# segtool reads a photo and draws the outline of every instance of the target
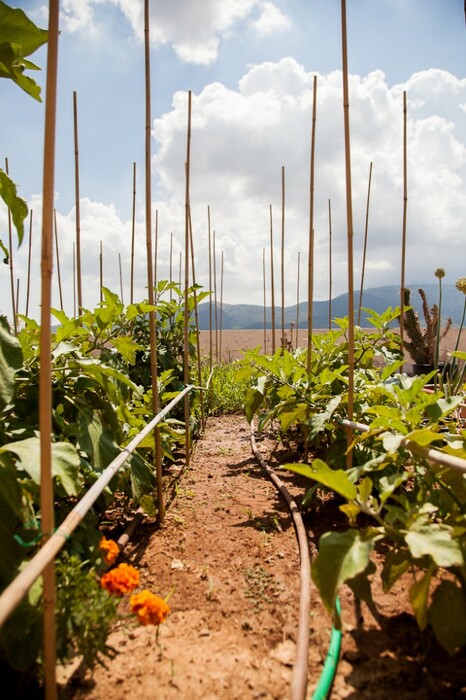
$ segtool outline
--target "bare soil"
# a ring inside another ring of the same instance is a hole
[[[249,426],[243,416],[224,416],[209,419],[204,435],[196,445],[190,467],[176,466],[164,476],[170,496],[164,526],[145,519],[120,558],[140,568],[141,586],[164,596],[173,591],[169,601],[171,612],[156,638],[154,627],[136,627],[122,619],[108,641],[119,651],[117,657],[74,683],[69,683],[62,695],[77,700],[214,699],[235,700],[261,698],[267,700],[289,698],[298,619],[299,579],[299,554],[295,533],[285,504],[254,459],[251,451]],[[466,698],[466,653],[448,657],[428,634],[421,635],[409,611],[408,588],[412,580],[406,577],[389,594],[383,592],[375,574],[373,588],[378,611],[376,617],[345,588],[341,595],[344,626],[341,657],[331,697],[379,700],[416,698],[420,700]],[[312,697],[327,651],[332,623],[314,588],[311,597],[308,697]],[[307,517],[311,553],[315,553],[320,534],[328,529],[345,527],[345,520],[331,498]],[[258,447],[274,469],[287,456],[268,435],[261,438]],[[281,477],[297,500],[304,492],[305,484],[290,472],[281,472]]]

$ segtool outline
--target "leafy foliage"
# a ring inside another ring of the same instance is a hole
[[[411,604],[421,631],[430,624],[440,643],[451,653],[466,641],[458,625],[463,624],[466,607],[466,482],[464,474],[447,467],[430,464],[425,458],[422,448],[431,448],[466,459],[466,430],[458,429],[454,415],[465,396],[445,396],[442,392],[426,393],[424,389],[434,374],[411,378],[399,373],[402,360],[399,336],[389,331],[389,325],[400,312],[389,308],[381,317],[372,312],[371,319],[375,333],[355,328],[355,364],[352,420],[367,427],[361,432],[355,430],[349,443],[344,421],[348,416],[348,348],[346,338],[347,320],[338,319],[340,330],[313,336],[311,352],[311,371],[307,373],[307,357],[303,349],[290,352],[281,349],[272,357],[261,356],[258,351],[248,352],[239,375],[255,381],[246,394],[245,410],[249,420],[257,413],[259,427],[274,422],[283,434],[295,441],[298,453],[306,440],[312,453],[312,464],[287,464],[286,468],[310,479],[320,489],[310,488],[302,500],[307,508],[322,491],[333,490],[351,527],[345,532],[328,532],[322,536],[312,572],[324,603],[340,625],[335,603],[339,589],[345,583],[373,607],[370,580],[375,570],[370,553],[383,543],[385,556],[382,578],[387,591],[407,570],[414,572],[410,593]],[[452,595],[457,623],[448,608],[447,593]],[[348,450],[351,454],[351,467],[346,466]]]

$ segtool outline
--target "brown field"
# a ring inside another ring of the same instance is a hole
[[[264,346],[264,330],[225,330],[218,334],[217,342],[219,354],[225,362],[242,358],[242,351]],[[447,359],[449,353],[454,347],[456,342],[458,329],[452,328],[445,338],[441,341],[440,354],[441,361]],[[287,340],[292,342],[293,347],[306,344],[307,332],[304,328],[298,331],[298,342],[296,342],[296,330],[291,338],[289,328],[286,332]],[[204,356],[209,354],[210,346],[210,331],[200,331],[200,340],[201,352]],[[265,339],[266,353],[272,353],[272,331],[267,329]],[[466,331],[463,330],[459,347],[460,350],[466,350]],[[276,331],[275,335],[276,341],[276,348],[280,347],[281,331]],[[213,356],[216,356],[216,343],[215,332],[213,332],[212,339]],[[405,354],[408,364],[410,363],[409,355]],[[317,334],[326,330],[316,330]]]

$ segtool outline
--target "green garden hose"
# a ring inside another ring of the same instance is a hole
[[[324,700],[327,698],[333,683],[339,659],[342,632],[332,627],[330,643],[325,662],[316,688],[311,700]],[[340,616],[341,610],[340,601],[338,597],[336,600],[336,610]]]

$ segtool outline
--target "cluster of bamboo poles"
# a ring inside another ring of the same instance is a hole
[[[42,535],[45,543],[55,529],[51,465],[52,404],[51,383],[51,300],[54,236],[60,293],[60,303],[63,307],[54,196],[54,180],[59,0],[49,0],[49,32],[46,85],[42,224],[40,376],[41,497]],[[354,351],[353,264],[353,234],[349,102],[346,29],[346,1],[341,0],[343,84],[348,262],[349,371],[348,442],[352,440]],[[151,124],[149,0],[144,0],[145,111],[145,208],[148,302],[154,304],[154,285],[156,278],[156,262],[158,219],[156,214],[155,256],[152,247],[151,172]],[[185,184],[184,292],[185,304],[183,372],[185,383],[189,383],[188,330],[188,298],[190,282],[195,283],[195,274],[190,200],[191,96],[189,91]],[[55,666],[56,662],[55,635],[55,587],[54,566],[52,561],[43,568],[44,586],[44,659],[46,700],[56,700]],[[311,142],[308,274],[308,310],[307,327],[308,371],[311,367],[313,320],[314,257],[314,173],[316,130],[317,80],[314,76]],[[223,250],[221,256],[220,321],[218,317],[215,230],[211,236],[211,214],[208,206],[209,287],[214,293],[215,324],[213,320],[213,307],[210,299],[210,362],[213,356],[213,340],[212,329],[215,325],[215,355],[217,360],[222,357],[221,340],[223,293]],[[77,116],[77,94],[73,93],[76,205],[75,287],[78,315],[82,310],[81,254],[79,192],[79,158]],[[152,311],[149,317],[153,410],[155,416],[160,410],[157,387],[157,372],[156,315]],[[154,429],[155,447],[155,467],[159,520],[164,520],[164,506],[162,492],[160,435],[157,425]],[[282,273],[281,286],[282,306],[281,323],[283,344],[285,338],[284,315],[285,169],[283,165],[282,173],[281,264]],[[406,93],[404,99],[404,181],[403,249],[401,289],[404,287],[407,191],[406,158]],[[272,209],[270,204],[272,341],[272,351],[275,351],[275,310]],[[136,167],[133,163],[133,205],[130,296],[133,303]],[[19,291],[14,289],[13,258],[11,254],[10,261],[13,313],[16,328]],[[190,443],[189,428],[189,404],[185,393],[186,460],[189,464]],[[329,296],[331,301],[331,239],[332,235],[331,204],[328,200],[330,277]],[[265,248],[263,254],[264,300],[264,348],[266,352],[266,307]],[[298,254],[296,341],[299,327],[299,278],[300,258]],[[365,247],[366,246],[372,166],[371,162],[366,213]],[[103,251],[101,245],[100,254],[101,288],[103,283]],[[31,257],[32,217],[30,213],[29,270]],[[30,277],[28,273],[26,310],[29,304]],[[331,323],[331,306],[329,302],[329,327]],[[12,250],[10,220],[10,252]]]

